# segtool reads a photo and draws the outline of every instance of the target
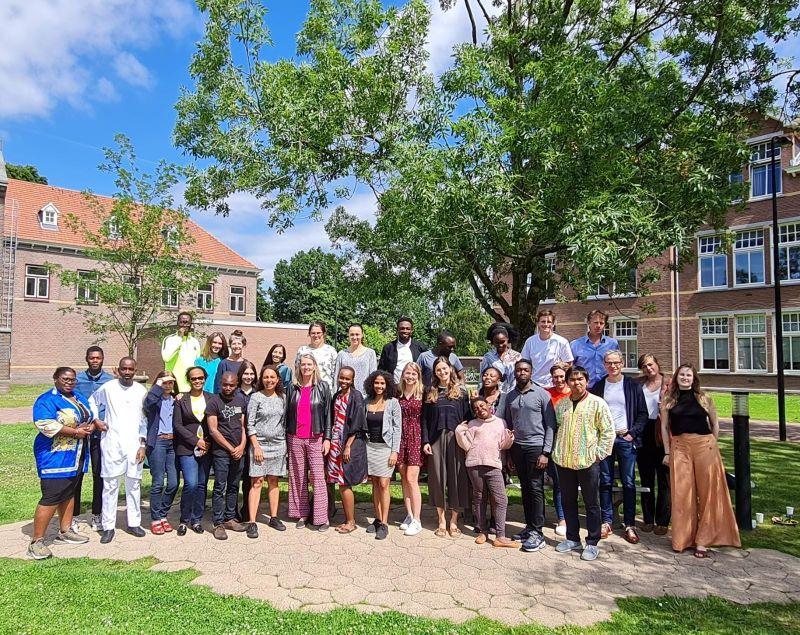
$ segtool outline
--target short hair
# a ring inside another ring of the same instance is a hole
[[[488,404],[488,402],[486,398],[482,395],[475,395],[477,396],[473,396],[470,400],[470,405],[474,407],[474,405],[478,402],[483,402]]]
[[[87,360],[91,353],[94,353],[99,352],[104,358],[104,353],[103,349],[99,346],[95,345],[91,346],[89,346],[86,350],[85,357]]]
[[[566,373],[569,370],[570,364],[566,362],[558,361],[549,369],[549,373],[552,375],[554,371],[558,370],[562,370]]]
[[[208,373],[204,367],[200,366],[191,366],[186,370],[185,375],[187,381],[189,381],[189,374],[193,371],[198,370],[202,371],[203,375],[204,375],[204,379],[208,379]]]
[[[212,361],[211,352],[211,346],[214,339],[218,338],[222,341],[222,346],[218,354],[219,359],[224,359],[228,357],[229,353],[228,345],[225,337],[223,333],[217,331],[208,335],[200,353],[200,357],[207,361]]]
[[[414,323],[412,319],[412,318],[404,316],[403,316],[396,320],[396,326],[400,326],[398,325],[403,322],[407,322],[411,324],[411,325],[413,329]]]
[[[556,315],[552,310],[548,309],[544,309],[537,312],[535,320],[537,323],[544,317],[548,316],[552,317],[554,325],[556,321]]]
[[[603,356],[603,361],[606,362],[608,357],[612,355],[615,355],[619,357],[622,362],[624,358],[623,358],[622,352],[616,349],[612,349],[605,352]]]
[[[500,381],[505,379],[505,373],[495,366],[493,365],[488,365],[481,374],[481,376],[482,376],[491,370],[495,371],[498,375],[500,377]]]
[[[376,370],[371,373],[364,382],[364,390],[368,399],[373,399],[375,396],[374,385],[375,381],[378,377],[382,377],[385,381],[386,387],[384,394],[386,400],[393,398],[396,392],[396,386],[394,380],[393,375],[384,370]]]
[[[321,321],[314,321],[309,324],[308,331],[309,335],[312,329],[312,328],[317,327],[321,329],[324,335],[325,334],[327,333],[327,329],[325,323]]]
[[[239,368],[237,372],[237,382],[240,387],[241,385],[243,373],[248,369],[252,369],[254,376],[253,382],[253,386],[255,386],[258,379],[258,372],[254,364],[250,361],[246,359],[243,359],[240,364]]]
[[[181,316],[186,316],[190,318],[193,322],[193,316],[190,312],[186,311],[180,311],[176,317],[176,321],[180,321]]]
[[[514,366],[515,370],[517,366],[521,364],[525,364],[532,368],[533,368],[533,364],[532,363],[529,359],[525,358],[521,358],[515,362]]]
[[[340,373],[345,370],[350,372],[353,376],[354,379],[355,377],[355,370],[353,367],[345,365],[346,366],[341,366],[338,371],[336,380],[337,379],[338,381],[338,373]]]
[[[511,323],[495,322],[488,328],[486,336],[488,342],[492,343],[496,334],[500,333],[505,334],[510,342],[515,342],[519,339],[519,334],[516,328]]]
[[[364,329],[363,325],[360,323],[352,323],[350,324],[349,324],[347,329],[349,333],[349,330],[350,328],[357,327],[363,331]]]
[[[452,332],[448,330],[442,330],[437,337],[437,344],[442,344],[447,339],[451,338],[456,339]]]
[[[586,319],[587,323],[591,321],[593,317],[598,315],[603,317],[605,323],[607,323],[609,319],[609,315],[605,312],[599,309],[594,309],[588,313]]]
[[[589,379],[589,374],[587,370],[583,367],[578,365],[574,365],[566,372],[566,379],[568,380],[574,375],[579,374],[583,376],[588,382],[590,378]]]
[[[74,369],[72,367],[64,366],[60,366],[55,369],[53,376],[53,380],[55,380],[63,374],[70,372],[76,374]]]
[[[125,356],[120,359],[118,363],[118,367],[122,366],[123,362],[128,361],[132,361],[134,365],[135,368],[136,364],[136,359],[131,356]]]
[[[241,329],[235,329],[231,334],[229,338],[229,344],[232,343],[233,339],[236,338],[241,340],[243,345],[246,346],[247,342],[246,337]]]

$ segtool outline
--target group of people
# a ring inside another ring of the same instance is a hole
[[[623,496],[623,537],[632,544],[640,542],[635,522],[637,463],[642,487],[642,530],[665,535],[671,523],[673,549],[693,548],[696,557],[707,557],[709,545],[740,545],[717,442],[719,428],[713,402],[701,391],[694,366],[682,363],[670,381],[653,355],[640,356],[640,378],[625,377],[618,342],[604,333],[608,316],[597,310],[587,316],[587,335],[570,343],[555,332],[555,315],[546,309],[537,315],[537,330],[517,353],[512,347],[517,335],[511,324],[493,324],[486,336],[492,347],[480,362],[480,387],[470,394],[452,333],[441,332],[432,350],[413,338],[414,323],[408,317],[397,320],[397,337],[378,354],[363,344],[363,328],[355,323],[348,328],[349,346],[340,352],[326,342],[326,325],[316,321],[309,326],[309,343],[301,347],[290,367],[285,346],[274,344],[259,369],[244,357],[246,339],[241,331],[209,334],[202,346],[193,333],[192,315],[179,314],[176,333],[163,340],[164,367],[148,390],[135,380],[136,360],[124,356],[112,375],[103,371],[103,351],[94,345],[87,350],[85,372],[59,366],[53,375],[54,387],[36,400],[32,416],[39,432],[33,446],[42,487],[29,554],[38,560],[52,555],[42,539],[57,510],[60,528],[54,542],[71,544],[88,542],[73,520],[80,511],[82,478],[91,462],[93,482],[91,528],[101,532],[101,544],[114,540],[119,489],[124,479],[128,533],[145,536],[141,523],[140,492],[145,457],[151,472],[150,509],[152,534],[203,532],[208,483],[213,467],[212,520],[214,538],[224,540],[230,530],[258,538],[258,510],[266,481],[268,528],[286,531],[279,514],[279,479],[288,476],[288,518],[319,531],[329,531],[338,488],[345,520],[334,529],[344,535],[357,530],[353,486],[371,482],[374,515],[365,530],[380,541],[389,535],[390,479],[399,469],[406,515],[398,528],[409,536],[422,532],[420,470],[427,469],[428,503],[437,510],[436,537],[461,536],[460,514],[471,510],[477,542],[534,552],[545,548],[545,474],[552,483],[559,552],[580,551],[582,560],[596,560],[599,541],[612,533],[614,484],[618,467]],[[506,534],[509,473],[519,477],[525,526],[511,537]],[[178,527],[173,529],[167,518],[183,476]],[[585,506],[587,537],[581,542],[578,508],[579,490]]]

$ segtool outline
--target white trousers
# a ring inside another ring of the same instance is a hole
[[[121,479],[125,478],[125,489],[127,520],[128,527],[137,527],[141,525],[141,508],[140,504],[141,494],[140,488],[142,480],[125,475],[121,475],[113,477],[103,477],[102,508],[102,526],[104,530],[116,529],[116,522],[119,490]]]

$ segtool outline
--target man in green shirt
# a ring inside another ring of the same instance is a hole
[[[162,347],[162,357],[166,370],[170,371],[176,378],[179,391],[183,393],[189,392],[191,388],[186,378],[186,371],[194,365],[196,358],[200,355],[201,347],[200,343],[192,334],[193,324],[192,315],[187,312],[181,312],[177,319],[177,332],[165,338]]]

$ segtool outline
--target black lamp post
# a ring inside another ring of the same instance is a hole
[[[785,397],[785,380],[784,369],[781,286],[778,212],[777,199],[777,175],[781,164],[775,159],[778,148],[789,141],[783,136],[774,136],[770,139],[771,165],[772,210],[773,272],[775,329],[778,401],[779,437],[782,442],[787,440]]]

